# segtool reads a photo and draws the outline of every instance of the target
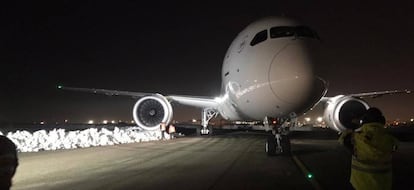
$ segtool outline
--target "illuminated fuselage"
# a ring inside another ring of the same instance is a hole
[[[224,59],[222,71],[222,92],[224,94],[220,99],[219,113],[226,119],[235,120],[263,120],[265,116],[276,117],[281,117],[294,116],[305,112],[319,101],[326,91],[325,86],[320,84],[323,82],[314,75],[313,65],[316,60],[314,56],[320,44],[317,34],[310,29],[293,20],[282,18],[272,17],[260,20],[249,25],[238,35],[232,43],[227,52]]]

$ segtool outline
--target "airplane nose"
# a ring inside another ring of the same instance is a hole
[[[309,52],[309,48],[303,44],[295,43],[290,43],[285,46],[279,51],[274,55],[269,71],[269,81],[271,89],[276,97],[280,100],[290,104],[299,104],[306,100],[311,92],[313,78],[312,61],[311,53]]]

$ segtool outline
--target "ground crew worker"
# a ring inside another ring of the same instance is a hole
[[[162,121],[160,125],[161,135],[161,139],[164,140],[165,138],[166,124],[163,122]]]
[[[385,123],[385,119],[381,112],[378,108],[369,108],[363,116],[360,122],[362,126],[354,131],[347,131],[343,133],[339,139],[340,143],[351,149],[352,153],[350,184],[357,190],[388,190],[392,189],[392,152],[396,150],[397,145],[397,141],[393,136],[388,133],[384,127]]]
[[[172,125],[172,123],[169,127],[168,133],[170,134],[170,139],[173,139],[175,135],[176,131],[175,126]]]
[[[0,189],[10,189],[10,188],[12,184],[12,179],[16,171],[17,165],[18,167],[18,162],[16,146],[11,140],[4,136],[0,135]]]

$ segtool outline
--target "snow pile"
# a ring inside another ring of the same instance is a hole
[[[121,128],[115,127],[114,130],[109,130],[105,128],[98,129],[96,128],[91,128],[83,130],[69,131],[65,131],[65,129],[54,129],[49,131],[43,130],[39,130],[32,133],[24,130],[23,131],[9,132],[5,135],[15,143],[19,152],[36,152],[46,150],[71,149],[98,146],[102,146],[119,144],[152,141],[161,139],[161,131],[157,130],[153,131],[144,131],[136,127],[123,127]],[[169,135],[165,134],[165,138],[169,140]],[[0,135],[3,135],[1,131]]]

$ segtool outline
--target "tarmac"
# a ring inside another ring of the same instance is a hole
[[[319,130],[308,132],[292,132],[291,136],[292,150],[292,156],[278,156],[268,157],[264,151],[264,144],[267,134],[256,131],[217,131],[215,136],[188,136],[166,141],[160,141],[68,150],[48,151],[33,153],[19,153],[20,164],[17,171],[12,189],[340,189],[345,189],[349,188],[350,160],[350,155],[348,151],[337,143],[337,134],[330,130]],[[394,189],[405,189],[413,186],[414,182],[411,178],[414,173],[414,142],[405,135],[393,157]],[[414,131],[410,128],[406,128],[407,131]],[[307,174],[312,174],[311,179]]]

